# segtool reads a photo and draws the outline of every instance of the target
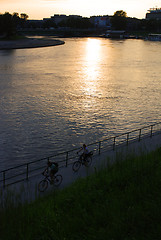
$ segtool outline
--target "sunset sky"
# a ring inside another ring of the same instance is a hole
[[[128,17],[145,18],[146,11],[150,8],[157,7],[161,7],[161,0],[103,0],[0,0],[0,13],[9,12],[12,14],[13,12],[24,13],[28,14],[29,19],[39,19],[48,18],[56,14],[76,15],[80,15],[84,17],[89,17],[95,15],[113,15],[115,11],[120,10],[126,11]]]

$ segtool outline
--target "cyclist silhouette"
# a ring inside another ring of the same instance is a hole
[[[55,181],[54,180],[54,176],[58,171],[58,163],[49,161],[48,160],[47,167],[44,171],[43,173],[48,172],[51,179],[51,182]]]
[[[89,151],[86,145],[86,144],[83,144],[83,148],[82,146],[81,148],[77,153],[77,155],[80,151],[84,151],[83,152],[80,156],[80,160],[83,162],[84,160],[85,162],[87,155],[88,157]]]

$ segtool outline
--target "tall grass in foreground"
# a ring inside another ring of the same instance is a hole
[[[94,174],[84,179],[80,179],[67,188],[63,190],[53,193],[38,200],[33,203],[15,208],[11,206],[6,209],[0,211],[0,240],[13,239],[29,240],[32,239],[47,240],[51,239],[56,240],[117,240],[146,240],[161,240],[161,149],[149,154],[138,157],[130,157],[124,160],[118,158],[115,164],[99,171],[96,169]]]

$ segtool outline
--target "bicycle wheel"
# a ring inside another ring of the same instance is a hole
[[[41,192],[43,192],[47,189],[48,185],[48,181],[45,179],[41,181],[40,181],[38,185],[38,190]]]
[[[61,175],[56,175],[54,179],[54,184],[55,186],[59,186],[62,182],[62,178],[63,179]]]
[[[91,165],[92,161],[92,157],[90,156],[88,156],[85,161],[85,164],[83,164],[87,167],[89,167]]]
[[[74,161],[72,168],[74,172],[77,172],[79,169],[81,165],[81,162],[80,161],[76,161],[75,163]]]

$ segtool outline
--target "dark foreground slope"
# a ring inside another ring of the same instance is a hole
[[[112,166],[108,166],[107,160],[107,168],[100,171],[95,170],[94,174],[85,179],[80,179],[69,187],[63,190],[55,192],[30,204],[16,208],[9,204],[7,205],[7,209],[0,212],[0,239],[21,239],[25,240],[36,239],[73,240],[113,240],[118,239],[135,240],[160,240],[161,234],[161,168],[161,151],[160,149],[147,155],[136,157],[130,157],[123,161],[119,158],[117,162]]]

